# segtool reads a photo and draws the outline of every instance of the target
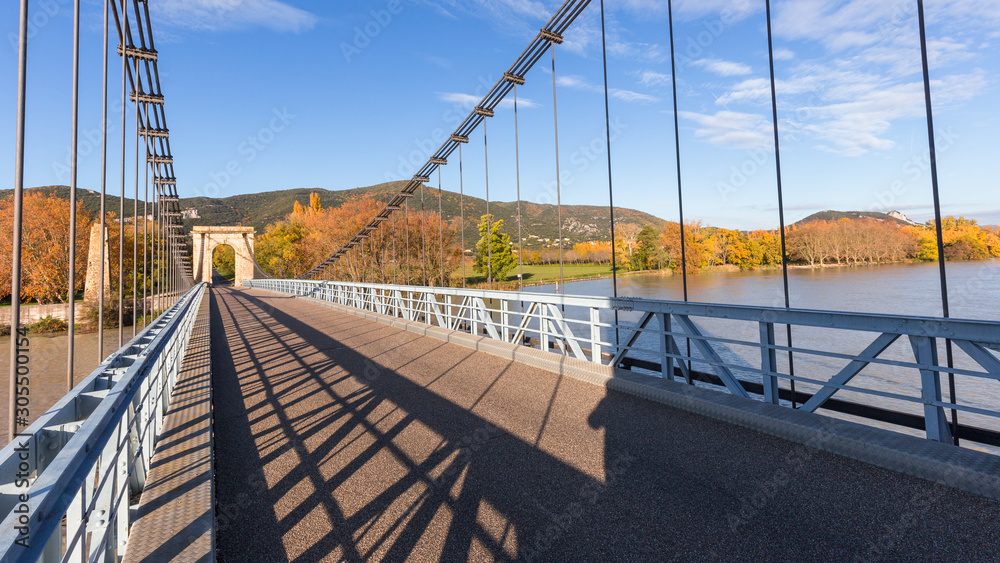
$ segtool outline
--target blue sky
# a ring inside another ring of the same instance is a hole
[[[271,189],[312,188],[344,189],[412,176],[407,159],[423,161],[515,59],[561,3],[548,0],[419,0],[347,2],[256,0],[159,0],[151,5],[179,193],[219,197]],[[789,223],[821,209],[900,211],[919,221],[932,216],[915,1],[775,0],[772,5],[786,217]],[[682,172],[686,218],[734,228],[768,228],[778,225],[763,0],[678,0],[674,3]],[[1000,145],[996,68],[1000,68],[1000,2],[993,0],[927,0],[926,5],[943,212],[1000,224],[1000,195],[994,169]],[[607,13],[613,175],[616,203],[676,220],[677,201],[666,1],[608,0]],[[562,202],[608,205],[599,5],[595,0],[574,25],[555,54]],[[32,1],[26,186],[68,183],[69,103],[72,3],[68,0]],[[552,63],[546,54],[518,90],[521,199],[555,202]],[[84,0],[80,187],[99,190],[101,2]],[[0,71],[7,86],[0,90],[0,113],[9,133],[0,138],[0,186],[12,186],[17,3],[5,1],[0,8]],[[515,200],[514,120],[511,104],[505,104],[487,124],[490,198]],[[486,195],[482,128],[463,150],[465,192]],[[458,191],[457,153],[442,171],[443,188]],[[120,100],[120,60],[111,58],[111,100]],[[111,113],[111,162],[119,151],[120,115]],[[119,192],[121,170],[111,165],[108,191]],[[132,136],[132,112],[125,117]]]

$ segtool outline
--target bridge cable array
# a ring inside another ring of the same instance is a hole
[[[421,190],[421,224],[423,237],[424,218],[423,186],[429,179],[429,174],[436,169],[438,173],[442,284],[446,284],[443,249],[443,215],[440,170],[456,147],[459,151],[459,182],[462,261],[462,287],[467,286],[462,146],[479,123],[483,123],[487,242],[486,259],[488,287],[493,287],[492,220],[490,213],[488,146],[485,118],[493,116],[495,108],[509,92],[513,93],[518,237],[518,289],[523,289],[523,241],[520,188],[520,161],[517,98],[517,85],[524,84],[524,76],[546,50],[550,49],[553,93],[553,120],[556,180],[556,207],[560,272],[559,292],[564,293],[564,259],[559,150],[555,45],[562,43],[562,34],[589,3],[569,1],[564,3],[498,83],[483,98],[453,134],[373,220],[379,223],[385,219],[420,186]],[[789,265],[780,156],[780,146],[770,0],[765,5],[772,128],[774,148],[784,308],[790,308]],[[684,217],[684,202],[677,90],[677,72],[672,0],[667,1],[670,45],[671,77],[680,245],[680,260],[683,301],[689,301],[687,227]],[[934,200],[942,306],[945,317],[949,316],[946,273],[933,130],[933,126],[922,0],[917,0],[918,8],[927,122],[931,157],[932,189]],[[611,149],[609,95],[604,1],[600,0],[600,7],[607,150],[613,296],[618,297],[614,194]],[[301,277],[312,277],[349,252],[374,223],[371,223],[326,260]],[[792,328],[786,324],[786,336],[791,404],[796,407],[795,375]],[[428,284],[426,244],[421,245],[424,284]],[[946,342],[948,365],[952,367],[952,347],[950,340]],[[954,399],[954,373],[949,373],[949,390]],[[409,245],[407,241],[407,284],[412,279],[409,274]],[[952,408],[952,425],[957,428],[957,412]],[[690,359],[691,341],[685,338]],[[616,345],[619,342],[616,311]]]
[[[488,92],[454,132],[392,199],[356,234],[331,255],[297,278],[315,278],[352,249],[360,247],[365,234],[377,228],[377,224],[388,219],[416,190],[422,183],[427,182],[431,173],[441,165],[461,143],[467,143],[470,135],[486,117],[492,117],[495,109],[512,89],[517,81],[521,81],[526,73],[553,44],[561,42],[563,33],[589,4],[589,0],[567,0],[557,11],[503,76]]]
[[[139,322],[149,323],[149,313],[164,310],[177,299],[178,291],[190,287],[193,283],[185,245],[162,95],[147,2],[139,0],[108,0],[103,4],[102,105],[100,186],[99,249],[96,269],[97,364],[105,358],[104,328],[109,305],[117,308],[118,347],[125,345],[126,297],[126,280],[131,277],[131,321],[135,338]],[[73,389],[76,352],[77,279],[78,193],[80,66],[80,0],[74,0],[72,26],[73,30],[68,215],[67,321],[66,391]],[[29,9],[27,0],[21,0],[18,39],[18,81],[11,281],[11,330],[13,335],[21,331],[23,193],[24,185],[25,114]],[[108,122],[110,22],[113,17],[118,38],[117,52],[122,58],[121,165],[118,213],[117,276],[116,300],[111,301],[111,277],[106,264],[108,257]],[[130,105],[135,112],[132,199],[132,216],[127,218],[125,203],[127,191],[126,113]],[[143,249],[139,253],[139,138],[145,146],[142,229]],[[10,392],[8,430],[11,438],[27,422],[16,415],[18,393]],[[17,338],[11,338],[10,389],[15,391],[18,372]],[[125,273],[125,224],[132,222],[131,276]],[[149,189],[150,178],[154,188],[154,200],[150,206]],[[141,302],[138,287],[140,282],[143,286]]]

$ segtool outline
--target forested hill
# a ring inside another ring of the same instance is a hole
[[[200,218],[183,220],[187,228],[199,225],[230,226],[244,225],[253,227],[262,234],[268,224],[281,220],[292,211],[295,202],[308,206],[310,193],[319,193],[322,207],[339,207],[343,202],[370,196],[381,201],[387,201],[404,186],[406,182],[391,182],[373,186],[334,191],[320,188],[283,190],[249,194],[239,194],[223,198],[193,197],[180,199],[180,207],[196,209]],[[609,211],[607,205],[563,205],[562,210],[563,236],[574,242],[597,240],[610,240]],[[554,242],[558,235],[556,206],[521,201],[523,236],[534,235],[540,239],[548,238]],[[652,226],[661,231],[666,221],[645,212],[624,208],[616,208],[616,223],[631,223]],[[464,199],[467,237],[478,237],[476,227],[479,217],[486,213],[486,203],[483,199],[466,195]],[[490,213],[507,223],[506,232],[516,239],[516,224],[517,203],[490,201]],[[444,190],[441,205],[445,219],[449,220],[460,215],[460,197],[458,193]],[[96,212],[99,208],[99,193],[81,189],[78,196],[88,210]],[[427,187],[424,191],[424,206],[430,211],[438,211],[438,189]],[[66,186],[47,186],[31,189],[65,198],[69,196]],[[108,195],[106,202],[107,210],[117,212],[119,205],[118,197]],[[419,189],[410,202],[411,210],[419,210],[421,203]],[[131,215],[132,199],[126,198],[126,216]],[[6,197],[11,190],[0,191],[0,197]]]
[[[893,221],[903,225],[913,225],[917,224],[898,211],[889,211],[888,213],[865,211],[841,211],[825,210],[813,214],[795,223],[798,224],[803,224],[818,220],[825,221],[834,221],[842,219],[849,219],[853,220],[864,219],[874,219],[882,221]]]
[[[220,199],[200,197],[181,199],[181,208],[197,208],[201,219],[185,220],[186,226],[203,225],[250,225],[262,233],[266,225],[282,219],[292,211],[295,202],[308,206],[310,193],[318,193],[323,207],[338,207],[346,201],[359,199],[367,196],[386,202],[404,186],[406,182],[391,182],[368,187],[335,191],[317,188],[311,189],[297,189],[238,195]],[[573,242],[610,239],[608,206],[564,205],[562,209],[563,235]],[[521,201],[522,230],[526,237],[530,234],[542,238],[556,239],[558,235],[557,210],[554,205],[540,204]],[[477,236],[476,227],[479,217],[486,213],[486,200],[466,195],[463,200],[458,193],[445,190],[440,204],[446,221],[460,216],[460,201],[464,201],[467,237]],[[490,201],[490,211],[496,218],[503,219],[507,225],[506,231],[516,237],[517,202]],[[654,226],[660,230],[666,221],[647,213],[631,209],[616,208],[616,221]],[[423,204],[427,210],[438,212],[438,189],[425,187]],[[421,194],[419,190],[410,200],[411,210],[420,210]]]

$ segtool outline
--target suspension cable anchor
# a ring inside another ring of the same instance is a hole
[[[167,138],[169,135],[169,129],[147,128],[139,128],[139,134],[143,136],[152,137],[158,137]]]
[[[559,44],[563,44],[563,37],[557,33],[543,29],[539,33],[539,37],[552,43]]]
[[[503,77],[505,81],[518,85],[525,85],[525,79],[523,76],[519,76],[508,72],[505,72]]]
[[[134,102],[136,101],[145,103],[158,104],[162,105],[164,100],[162,95],[139,93],[137,97],[135,91],[130,92],[130,100]]]
[[[134,47],[127,47],[125,50],[125,55],[134,59],[153,61],[157,61],[157,50]],[[122,45],[119,43],[117,47],[117,52],[120,57],[122,54]]]

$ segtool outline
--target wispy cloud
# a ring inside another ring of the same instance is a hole
[[[763,9],[762,3],[749,0],[674,0],[673,5],[676,16],[685,19],[717,15],[725,13],[727,18],[736,21]],[[625,8],[643,15],[656,15],[665,14],[667,9],[667,3],[662,0],[623,0],[622,3]]]
[[[427,63],[450,71],[453,68],[454,64],[452,60],[448,58],[425,53],[421,53],[421,58]]]
[[[773,50],[773,56],[775,60],[791,60],[795,58],[795,53],[789,49],[785,48],[779,48]]]
[[[603,87],[592,84],[586,81],[583,77],[575,75],[564,75],[557,78],[557,85],[569,88],[586,91],[603,93]],[[609,88],[609,95],[617,99],[628,102],[651,103],[660,101],[657,97],[632,91],[615,88]]]
[[[471,94],[452,92],[436,92],[438,99],[445,102],[455,104],[470,110],[474,108],[482,100],[481,96],[476,96]],[[533,108],[538,106],[533,100],[528,98],[518,97],[517,103],[519,108]],[[505,99],[500,102],[499,107],[508,108],[513,108],[513,98]]]
[[[714,114],[705,114],[686,111],[682,111],[677,114],[683,118],[696,123],[695,135],[713,144],[729,148],[752,149],[771,147],[773,131],[770,121],[760,115],[728,111],[721,111]]]
[[[649,87],[653,87],[662,86],[670,84],[671,75],[648,70],[635,73],[637,77],[639,85]]]
[[[292,32],[297,33],[311,29],[317,21],[316,15],[278,0],[162,0],[150,3],[150,10],[153,17],[169,26],[180,27],[202,31],[217,31],[256,28],[261,27],[280,32]]]
[[[728,61],[717,59],[701,59],[691,62],[692,65],[704,68],[708,71],[723,77],[747,75],[752,73],[751,67],[743,63]]]

